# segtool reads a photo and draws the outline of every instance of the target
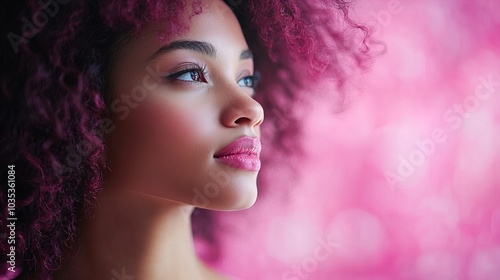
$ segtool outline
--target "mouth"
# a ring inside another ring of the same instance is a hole
[[[261,144],[258,138],[254,138],[246,136],[236,140],[223,148],[214,155],[215,159],[222,163],[233,167],[239,169],[251,171],[259,171],[261,166],[260,157],[261,148]]]

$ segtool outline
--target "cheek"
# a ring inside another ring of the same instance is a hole
[[[119,122],[117,132],[113,137],[116,148],[114,155],[118,158],[120,169],[136,179],[148,180],[147,184],[140,185],[158,186],[173,185],[178,186],[195,182],[187,182],[185,178],[193,178],[194,174],[203,172],[215,152],[214,147],[214,138],[217,131],[218,121],[217,109],[208,102],[194,102],[188,99],[162,98],[154,96],[144,101],[131,111],[129,117]]]

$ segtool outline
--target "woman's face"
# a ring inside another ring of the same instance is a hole
[[[249,207],[255,202],[257,195],[256,181],[260,164],[258,157],[260,152],[259,129],[264,117],[262,106],[253,99],[254,91],[252,87],[254,70],[252,57],[236,17],[222,1],[204,1],[202,13],[191,18],[189,31],[163,41],[156,36],[166,23],[151,26],[126,45],[120,59],[115,63],[111,80],[111,109],[114,113],[114,128],[110,135],[108,143],[108,155],[111,171],[106,177],[118,191],[131,191],[210,209],[243,209]],[[246,137],[231,147],[226,147],[242,137]],[[186,21],[190,17],[186,11]]]

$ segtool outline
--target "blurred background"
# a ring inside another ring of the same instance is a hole
[[[371,27],[374,33],[369,45],[377,56],[369,72],[353,75],[348,88],[347,110],[340,113],[334,111],[327,98],[318,101],[307,115],[304,140],[306,154],[294,176],[284,175],[279,165],[262,167],[272,169],[268,193],[253,207],[245,211],[221,213],[221,261],[210,264],[221,271],[242,279],[269,279],[296,280],[301,279],[384,280],[388,279],[443,280],[500,280],[500,1],[492,0],[467,1],[463,0],[416,1],[400,0],[373,1],[355,0],[352,17]]]

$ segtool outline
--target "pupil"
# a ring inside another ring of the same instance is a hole
[[[197,72],[193,71],[192,70],[191,75],[192,80],[197,81],[199,80],[199,74]]]

